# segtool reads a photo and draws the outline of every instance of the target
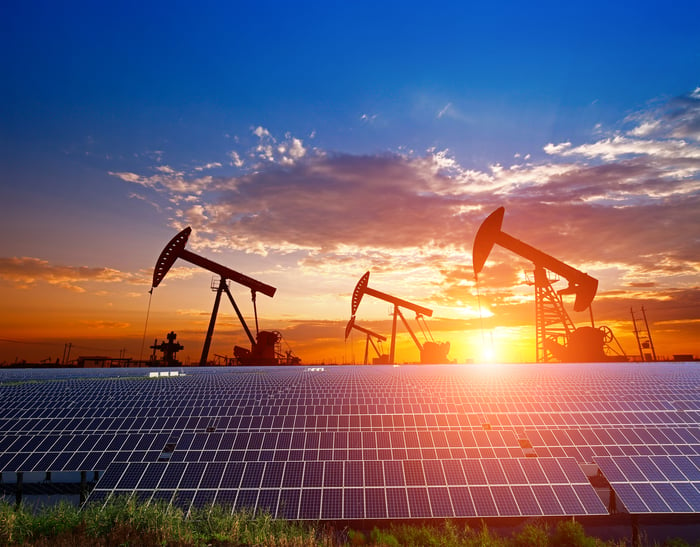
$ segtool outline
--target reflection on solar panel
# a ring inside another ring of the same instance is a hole
[[[0,469],[4,475],[21,472],[100,471],[100,478],[90,496],[96,502],[114,494],[133,493],[143,499],[167,500],[185,509],[214,502],[240,509],[266,510],[277,517],[292,519],[370,519],[576,515],[607,514],[606,508],[580,465],[596,462],[629,512],[700,512],[700,389],[700,367],[694,364],[629,364],[541,365],[494,366],[490,367],[446,365],[301,368],[187,368],[185,376],[151,379],[140,369],[61,371],[0,371]],[[60,381],[22,383],[19,379],[56,379]]]

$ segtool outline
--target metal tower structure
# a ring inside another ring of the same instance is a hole
[[[537,265],[534,270],[535,303],[536,317],[536,362],[549,362],[553,356],[546,346],[552,342],[564,345],[575,328],[573,322],[564,308],[562,296],[555,291],[546,269]]]
[[[633,327],[638,346],[640,357],[642,361],[656,361],[657,357],[654,346],[646,315],[645,309],[642,305],[641,311],[642,315],[641,319],[636,316],[632,307],[630,310],[632,318]],[[643,321],[643,326],[639,328],[639,321]]]

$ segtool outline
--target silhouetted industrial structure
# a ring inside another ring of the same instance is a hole
[[[276,288],[266,284],[186,250],[185,246],[191,233],[191,228],[187,227],[176,235],[165,247],[157,260],[153,276],[152,289],[158,286],[172,266],[176,259],[180,258],[214,273],[220,277],[215,287],[216,295],[199,364],[204,367],[208,362],[208,355],[214,330],[222,293],[226,293],[251,344],[251,350],[237,346],[234,349],[234,354],[237,358],[238,364],[249,365],[299,364],[300,360],[289,353],[283,356],[279,351],[280,333],[276,331],[259,331],[256,298],[258,292],[270,297],[274,296]],[[256,337],[253,336],[242,314],[229,289],[228,282],[229,280],[250,288],[254,312],[256,329]]]
[[[418,339],[403,315],[400,308],[405,308],[415,312],[417,321],[422,330],[421,322],[425,323],[424,316],[432,316],[432,310],[374,289],[368,286],[370,272],[368,271],[359,280],[353,292],[351,306],[351,321],[354,317],[362,299],[365,294],[393,304],[393,314],[392,333],[390,345],[389,364],[395,364],[395,348],[397,325],[397,320],[399,316],[419,350],[421,364],[438,364],[450,362],[447,357],[450,347],[449,342],[437,342],[432,339],[432,335],[427,328],[428,335],[431,339],[421,343]]]
[[[615,339],[611,329],[605,326],[599,328],[595,327],[591,306],[598,287],[598,280],[527,244],[509,235],[501,230],[505,209],[501,206],[485,219],[477,232],[473,245],[473,266],[475,278],[477,279],[495,243],[534,263],[534,278],[536,313],[536,362],[548,362],[556,359],[565,362],[595,362],[611,360],[605,350],[614,351],[611,344]],[[562,295],[575,294],[574,310],[578,312],[589,310],[590,314],[591,326],[576,327],[563,306]],[[550,280],[548,271],[565,278],[570,284],[565,288],[555,292],[552,283],[556,280]]]
[[[356,330],[365,334],[366,336],[364,356],[363,364],[368,365],[368,355],[369,345],[371,344],[377,355],[377,357],[373,358],[372,364],[388,364],[389,360],[389,356],[383,353],[380,348],[378,348],[374,341],[375,338],[381,346],[381,342],[386,341],[386,337],[371,330],[357,325],[354,316],[347,323],[345,331],[345,339],[347,340],[352,330]]]
[[[647,319],[645,308],[642,305],[641,310],[642,316],[641,321],[643,321],[642,326],[639,325],[640,319],[635,314],[634,309],[630,309],[635,337],[637,342],[641,361],[656,361],[657,357]]]
[[[176,357],[178,351],[184,349],[184,346],[175,341],[177,336],[175,332],[173,331],[167,334],[167,342],[163,341],[159,345],[156,339],[150,349],[154,349],[151,358],[152,363],[161,362],[159,363],[168,366],[178,366],[182,364]],[[156,359],[156,351],[160,351],[163,354],[161,359]]]

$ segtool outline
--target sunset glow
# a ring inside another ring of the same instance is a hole
[[[173,330],[185,348],[178,356],[186,363],[198,362],[215,297],[216,274],[179,259],[150,295],[154,263],[167,242],[185,226],[193,229],[186,249],[278,289],[274,296],[257,295],[260,329],[281,331],[284,345],[307,363],[362,363],[366,339],[361,333],[344,340],[354,285],[369,270],[371,287],[432,310],[424,329],[410,311],[404,315],[420,341],[450,342],[449,358],[458,363],[535,361],[535,299],[532,262],[496,245],[475,282],[471,246],[480,223],[497,207],[506,207],[503,230],[600,281],[592,307],[596,326],[609,325],[627,356],[640,358],[632,317],[645,309],[658,356],[700,355],[700,92],[696,23],[700,7],[689,3],[681,16],[641,6],[632,19],[618,6],[561,7],[558,16],[543,7],[471,7],[466,3],[448,3],[447,16],[385,7],[276,6],[273,14],[253,3],[208,10],[169,6],[167,21],[153,5],[133,14],[117,6],[33,6],[13,4],[3,45],[2,134],[3,140],[0,212],[0,363],[51,361],[85,354],[147,358],[150,346]],[[210,354],[231,357],[234,345],[251,345],[229,301],[223,296]],[[357,313],[358,323],[385,336],[392,335],[392,308],[386,301],[365,298]],[[418,362],[419,350],[400,320],[396,340],[397,362]],[[234,283],[229,289],[250,327],[256,329],[250,290]],[[573,312],[573,296],[564,295],[564,305],[576,325],[590,325],[589,312]],[[610,23],[599,19],[600,8],[610,14]]]

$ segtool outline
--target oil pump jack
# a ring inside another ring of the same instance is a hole
[[[374,337],[379,343],[386,341],[386,337],[371,330],[357,325],[354,316],[351,317],[346,326],[345,333],[345,341],[348,338],[352,330],[356,330],[365,334],[366,338],[363,364],[368,365],[368,355],[369,345],[371,344],[378,357],[373,359],[373,364],[388,364],[388,356],[382,353],[373,340]]]
[[[495,243],[531,261],[534,265],[534,278],[536,313],[536,362],[548,362],[554,359],[565,362],[595,362],[612,360],[605,354],[605,349],[609,348],[614,336],[610,328],[606,326],[595,328],[591,306],[598,287],[598,280],[511,236],[501,230],[505,209],[501,206],[488,216],[483,222],[476,235],[473,246],[473,264],[475,279],[481,271]],[[575,294],[574,310],[578,312],[589,310],[590,314],[591,326],[576,327],[563,306],[562,295]],[[569,286],[559,291],[555,291],[549,278],[548,271],[564,278],[569,282]]]
[[[186,250],[185,246],[191,233],[191,228],[187,227],[176,235],[165,247],[157,260],[153,275],[152,289],[158,286],[172,266],[176,259],[180,258],[214,273],[220,277],[216,292],[216,296],[200,360],[200,366],[206,366],[222,293],[226,293],[251,343],[251,350],[236,346],[234,352],[240,364],[262,365],[279,364],[276,348],[281,336],[277,331],[259,331],[256,298],[258,292],[270,297],[274,296],[276,288],[256,280],[245,275]],[[245,320],[228,287],[229,280],[250,288],[255,317],[256,333],[256,338],[254,338]]]
[[[421,344],[402,313],[400,308],[405,308],[415,312],[419,324],[424,320],[424,316],[432,316],[432,310],[374,289],[368,286],[370,272],[368,271],[359,280],[353,292],[351,306],[351,321],[353,321],[357,310],[362,299],[365,294],[393,304],[393,313],[392,334],[390,346],[389,364],[395,364],[395,347],[397,324],[397,320],[399,316],[419,350],[422,364],[433,364],[448,363],[447,355],[450,347],[449,342],[439,343],[431,339]]]

